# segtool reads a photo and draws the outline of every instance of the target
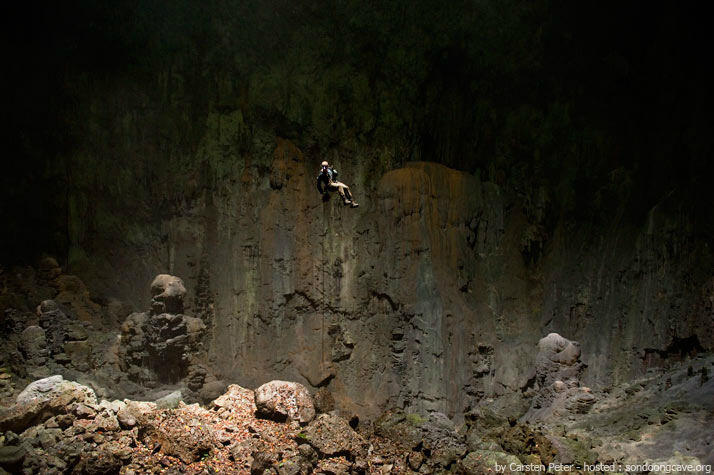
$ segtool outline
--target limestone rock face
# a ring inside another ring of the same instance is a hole
[[[383,150],[336,150],[329,158],[306,153],[290,141],[265,133],[252,136],[240,112],[230,108],[209,112],[197,152],[207,169],[195,169],[192,164],[171,164],[166,183],[147,196],[130,197],[136,209],[156,209],[158,220],[129,215],[124,204],[103,204],[121,215],[116,226],[134,237],[134,244],[108,247],[77,244],[86,256],[86,279],[90,286],[142,307],[153,296],[151,314],[182,314],[181,303],[205,324],[205,356],[222,379],[254,387],[269,379],[298,381],[313,391],[327,385],[338,407],[375,418],[387,407],[409,407],[418,412],[441,412],[453,418],[489,399],[498,411],[517,416],[527,410],[531,401],[523,397],[535,363],[534,347],[542,336],[554,331],[580,342],[586,370],[581,383],[594,387],[613,384],[645,374],[649,366],[662,366],[686,352],[712,349],[710,247],[673,194],[636,220],[614,222],[624,214],[613,213],[602,222],[572,221],[547,206],[556,190],[520,188],[493,169],[470,173],[427,161],[406,162]],[[333,200],[323,202],[315,189],[316,168],[323,157],[334,163],[362,206],[353,210]],[[113,237],[117,230],[94,222],[91,232],[81,220],[74,221],[77,235]],[[147,365],[133,362],[127,366],[136,381],[156,379]],[[182,278],[183,284],[163,276],[151,292],[145,284],[156,277],[156,268]],[[191,386],[200,392],[203,374],[193,370]],[[673,343],[673,335],[690,342],[687,349]],[[139,350],[127,358],[144,359]]]
[[[315,416],[315,412],[312,397],[304,386],[298,383],[275,380],[264,384],[255,390],[255,403],[257,412],[260,416],[280,421],[297,421],[303,424],[310,422]]]

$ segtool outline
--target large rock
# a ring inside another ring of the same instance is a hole
[[[536,359],[535,376],[535,387],[536,393],[531,401],[531,405],[524,419],[528,421],[546,420],[552,418],[561,418],[570,414],[583,414],[589,412],[597,399],[588,388],[580,386],[580,378],[585,366],[580,359],[581,353],[580,346],[577,342],[569,340],[556,333],[551,333],[539,341]]]
[[[581,350],[578,342],[569,340],[556,333],[550,333],[539,341],[538,346],[538,353],[536,357],[536,381],[542,387],[552,384],[557,380],[563,381],[567,384],[574,381],[577,382],[585,366],[580,360]]]
[[[216,409],[226,409],[235,412],[239,410],[254,413],[256,409],[254,391],[242,387],[234,384],[229,386],[224,394],[212,401],[211,406]]]
[[[155,401],[157,408],[162,409],[175,409],[183,399],[182,393],[179,389],[161,397]]]
[[[155,278],[151,286],[152,298],[150,312],[134,313],[128,316],[122,326],[121,339],[117,350],[120,368],[129,375],[130,379],[145,385],[158,382],[174,384],[188,376],[189,387],[197,391],[206,375],[189,374],[189,367],[197,367],[192,359],[198,350],[206,326],[200,318],[183,315],[183,300],[186,290],[180,278],[163,274]]]
[[[315,411],[312,398],[307,389],[299,383],[275,380],[264,384],[255,391],[255,401],[257,412],[259,416],[279,421],[297,421],[303,424],[310,422],[315,416]]]
[[[64,349],[63,347],[68,335],[66,329],[70,322],[69,318],[60,307],[55,300],[44,300],[37,306],[37,313],[40,326],[45,330],[47,343],[49,351],[52,355],[63,353]]]
[[[33,325],[26,328],[21,334],[21,346],[23,355],[27,364],[33,366],[38,366],[44,364],[46,361],[48,354],[46,334],[45,330],[38,326]]]
[[[57,375],[31,383],[18,397],[15,405],[0,411],[0,431],[10,430],[20,433],[32,425],[41,423],[53,416],[69,412],[76,403],[95,405],[97,400],[93,390],[87,387],[74,382],[64,380],[61,376]]]
[[[356,432],[352,428],[347,421],[334,414],[321,414],[312,422],[298,436],[298,442],[306,442],[310,445],[323,457],[335,457],[344,456],[351,460],[366,453],[365,440]]]
[[[96,395],[92,389],[75,382],[66,380],[60,375],[57,375],[39,380],[29,384],[17,397],[17,403],[26,403],[34,400],[41,401],[47,401],[62,395],[71,394],[77,402],[93,404],[97,403]]]
[[[26,449],[22,446],[2,446],[0,449],[0,467],[12,471],[19,470],[22,466],[23,461],[26,455]]]
[[[177,314],[183,313],[184,308],[183,301],[186,291],[183,281],[178,277],[165,274],[161,274],[156,276],[151,284],[152,304],[152,314],[170,313]]]

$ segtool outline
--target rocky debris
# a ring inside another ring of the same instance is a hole
[[[417,415],[394,410],[384,414],[369,431],[370,423],[360,424],[357,430],[335,412],[319,415],[306,426],[286,418],[284,423],[256,417],[255,392],[233,384],[206,408],[181,402],[173,409],[161,408],[154,402],[95,400],[90,389],[55,376],[29,384],[16,406],[44,403],[42,416],[29,419],[23,426],[0,426],[0,468],[13,473],[116,473],[120,468],[127,473],[253,473],[287,475],[318,473],[495,473],[495,464],[592,463],[603,460],[623,462],[671,461],[706,462],[714,380],[700,385],[699,368],[712,366],[713,361],[702,358],[693,363],[691,372],[685,366],[667,375],[673,382],[667,390],[657,376],[612,389],[597,401],[591,410],[577,419],[534,425],[503,417],[482,405],[465,414],[466,428],[460,431],[442,414]],[[701,406],[690,406],[676,395],[686,393]],[[67,398],[63,387],[76,396]]]
[[[335,457],[344,456],[349,460],[354,461],[357,457],[366,455],[367,445],[365,440],[356,432],[351,428],[347,421],[336,415],[332,414],[321,414],[297,435],[298,442],[305,442],[312,446],[321,457]]]
[[[157,448],[164,454],[176,457],[186,464],[190,464],[208,456],[217,443],[214,437],[214,432],[206,423],[209,416],[208,411],[195,404],[188,406],[184,405],[178,408],[172,413],[160,412],[158,417],[149,417],[140,424],[140,432],[146,443]]]
[[[388,438],[406,449],[429,454],[429,465],[431,469],[442,470],[451,466],[461,458],[468,450],[464,435],[458,432],[452,421],[443,414],[439,413],[431,413],[425,416],[415,413],[407,413],[398,410],[385,412],[375,423],[375,433]]]
[[[255,390],[255,403],[258,416],[282,422],[283,421],[295,421],[305,424],[311,421],[315,416],[315,411],[312,398],[307,389],[299,383],[275,380],[264,384]]]

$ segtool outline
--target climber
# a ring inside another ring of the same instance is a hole
[[[359,206],[354,200],[348,186],[336,180],[338,172],[334,168],[330,167],[327,161],[323,161],[321,164],[321,171],[317,179],[317,187],[319,191],[324,197],[328,197],[328,191],[337,191],[340,195],[345,205],[350,205],[353,209]]]

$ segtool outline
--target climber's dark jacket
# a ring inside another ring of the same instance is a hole
[[[338,181],[336,178],[338,174],[337,170],[331,167],[328,167],[326,172],[322,172],[318,175],[317,180],[317,188],[321,194],[327,191],[327,187],[330,183]],[[325,187],[323,191],[323,183]]]

